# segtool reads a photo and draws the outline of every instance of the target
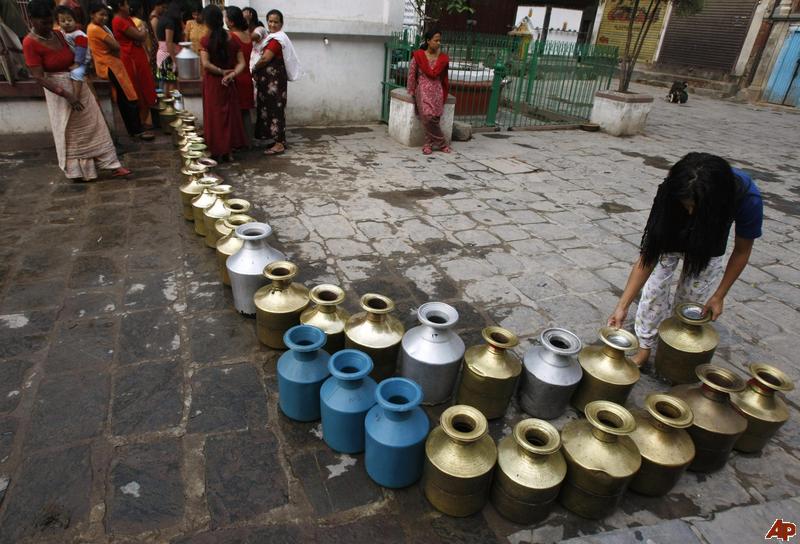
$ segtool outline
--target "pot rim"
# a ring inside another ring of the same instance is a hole
[[[359,350],[351,349],[345,349],[337,352],[331,356],[328,362],[328,369],[332,376],[338,379],[346,381],[353,381],[365,378],[372,371],[374,364],[371,357],[367,354]],[[355,372],[344,371],[345,368],[354,368]]]
[[[513,432],[514,438],[518,445],[528,452],[539,455],[550,455],[558,451],[561,447],[561,440],[557,429],[551,424],[544,420],[533,418],[529,418],[520,421],[514,427]],[[535,432],[537,436],[543,443],[539,445],[532,443],[528,436],[530,432]]]
[[[232,214],[244,214],[250,210],[251,206],[250,202],[244,199],[238,198],[234,198],[230,199],[227,199],[224,203],[225,208],[232,212]]]
[[[726,368],[709,363],[705,364],[699,365],[695,368],[695,373],[704,386],[719,392],[726,393],[735,393],[743,390],[746,386],[745,381],[737,374]],[[713,379],[715,376],[726,381],[731,385],[719,383]]]
[[[377,403],[383,408],[388,411],[395,412],[409,412],[421,404],[423,395],[421,387],[415,382],[407,378],[399,377],[393,377],[381,381],[376,388],[375,395]],[[407,401],[404,403],[398,403],[390,401],[397,396],[401,396]]]
[[[441,414],[440,423],[442,429],[448,437],[458,442],[467,443],[475,442],[483,437],[488,431],[488,423],[485,416],[477,409],[471,406],[462,404],[449,407]],[[462,431],[455,426],[466,425],[471,429]]]
[[[342,303],[345,298],[345,292],[341,287],[331,284],[321,284],[313,287],[309,292],[309,297],[311,301],[320,306],[336,306]],[[336,296],[331,300],[327,300],[320,297],[322,292],[331,292]]]
[[[239,226],[250,223],[257,221],[251,216],[243,213],[236,213],[220,219],[226,227],[232,230]]]
[[[764,363],[751,363],[748,368],[752,378],[765,387],[777,391],[790,391],[794,389],[794,382],[781,370],[771,365]],[[776,381],[771,381],[769,377],[774,379]],[[766,374],[768,378],[762,377]]]
[[[263,274],[267,279],[274,281],[290,281],[298,274],[298,268],[296,264],[286,260],[273,261],[264,267]],[[280,273],[284,269],[286,273]]]
[[[222,184],[217,184],[209,189],[209,193],[210,192],[215,195],[222,196],[231,194],[233,191],[232,185]]]
[[[235,232],[237,237],[243,240],[259,240],[264,239],[271,235],[272,229],[268,224],[259,222],[250,222],[236,227]]]
[[[519,344],[519,340],[517,336],[507,329],[497,326],[490,326],[484,328],[482,331],[482,338],[491,346],[501,349],[511,349]]]
[[[645,400],[645,407],[650,415],[656,420],[672,428],[683,429],[690,427],[694,419],[693,412],[687,403],[681,399],[672,395],[661,393],[654,393],[647,396]],[[659,406],[664,404],[678,412],[678,416],[671,416],[659,410]]]
[[[360,302],[361,309],[373,314],[387,314],[394,310],[395,304],[391,298],[375,293],[367,293],[361,297]],[[378,305],[378,307],[370,306],[371,302]]]
[[[635,335],[624,329],[606,326],[599,330],[599,337],[602,342],[613,349],[625,352],[635,350],[639,348],[639,344],[638,339]]]
[[[435,329],[445,329],[452,328],[459,321],[459,315],[456,309],[450,305],[442,302],[429,302],[421,305],[417,310],[418,319],[420,323]],[[433,321],[431,317],[437,317],[444,320],[443,322],[439,321]]]
[[[322,348],[325,344],[327,340],[327,335],[320,329],[314,326],[308,325],[296,325],[287,330],[284,334],[283,339],[287,347],[292,351],[304,353],[316,351]]]
[[[216,160],[206,157],[201,157],[195,161],[197,164],[203,166],[208,169],[208,168],[212,168],[217,166],[218,164]]]
[[[569,356],[573,356],[580,352],[582,348],[582,343],[580,339],[575,333],[563,328],[551,327],[543,330],[540,335],[540,343],[549,350],[559,355]],[[567,347],[560,347],[553,343],[554,339],[563,341]]]
[[[635,430],[636,426],[635,420],[630,412],[626,409],[618,404],[608,401],[599,400],[588,403],[584,409],[584,414],[591,425],[599,430],[612,435],[618,436],[629,435]],[[619,424],[613,424],[607,423],[609,415],[617,419]]]
[[[711,313],[703,314],[705,306],[696,302],[686,302],[686,303],[679,304],[675,310],[675,316],[685,324],[699,326],[711,322]]]

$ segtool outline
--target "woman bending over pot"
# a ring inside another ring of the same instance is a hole
[[[725,297],[748,263],[754,241],[762,235],[763,204],[759,190],[748,174],[731,166],[725,159],[711,154],[692,152],[672,166],[666,179],[660,184],[643,234],[639,259],[633,266],[624,290],[614,311],[607,321],[610,326],[621,327],[626,317],[630,304],[641,290],[635,321],[635,330],[641,349],[632,359],[640,366],[646,363],[657,340],[657,330],[661,322],[670,316],[675,305],[685,302],[699,302],[704,304],[704,315],[709,314],[714,321],[722,314]],[[734,247],[726,263],[724,256],[731,226],[735,223]],[[683,265],[674,297],[670,297],[672,278],[681,260]]]

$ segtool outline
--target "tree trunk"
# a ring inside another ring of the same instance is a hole
[[[634,23],[638,12],[639,0],[634,0],[630,13],[624,52],[620,68],[620,82],[618,88],[619,92],[627,92],[628,89],[629,77],[625,75],[630,71],[630,50]]]

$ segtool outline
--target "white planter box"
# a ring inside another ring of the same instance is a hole
[[[601,130],[615,136],[630,136],[642,132],[646,124],[647,117],[652,108],[654,98],[650,95],[637,93],[623,93],[616,91],[596,91],[590,121],[600,126]]]
[[[400,88],[390,92],[390,108],[388,132],[391,138],[408,147],[421,147],[424,143],[424,129],[419,118],[416,114],[414,100],[408,93],[406,89]],[[440,124],[448,144],[451,140],[455,108],[455,96],[449,95],[446,101]]]

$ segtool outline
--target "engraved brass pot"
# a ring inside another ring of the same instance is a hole
[[[194,230],[196,234],[205,237],[207,232],[203,212],[220,198],[224,198],[230,196],[234,189],[229,185],[215,185],[206,189],[199,196],[192,200],[192,208],[194,220]]]
[[[789,419],[789,413],[786,404],[777,393],[789,391],[794,388],[794,384],[786,374],[771,365],[763,364],[750,364],[749,369],[752,378],[747,382],[747,386],[743,391],[731,394],[731,402],[735,409],[748,420],[747,429],[735,443],[734,448],[739,451],[751,453],[760,451],[778,430]]]
[[[487,327],[481,332],[486,344],[470,347],[465,353],[461,377],[456,396],[456,403],[473,406],[480,410],[488,420],[503,416],[514,392],[523,367],[519,359],[510,349],[518,345],[518,338],[512,332],[500,327]]]
[[[677,307],[673,316],[663,321],[658,329],[659,340],[655,360],[655,368],[658,374],[674,384],[696,383],[697,379],[694,369],[699,365],[709,363],[719,342],[719,335],[710,323],[711,319],[710,313],[702,317],[703,305],[695,303],[684,303]]]
[[[641,466],[642,458],[636,445],[629,435],[634,431],[636,424],[632,415],[620,405],[606,401],[592,401],[585,406],[586,419],[571,421],[564,426],[562,433],[562,448],[568,467],[567,476],[562,486],[559,500],[565,508],[585,518],[600,519],[609,515],[617,508],[628,486]]]
[[[217,242],[228,235],[236,229],[234,228],[244,223],[255,221],[255,219],[246,213],[234,213],[230,215],[216,220],[214,224],[214,231],[217,238]],[[232,221],[228,221],[235,217]]]
[[[206,232],[205,241],[206,246],[212,248],[216,248],[216,244],[219,238],[215,229],[215,224],[217,220],[222,219],[234,214],[245,214],[250,210],[251,206],[249,202],[243,199],[233,198],[227,198],[224,196],[219,196],[214,203],[203,211],[203,217]]]
[[[745,386],[743,379],[729,370],[712,364],[699,365],[695,370],[701,384],[697,385],[686,384],[673,387],[669,393],[687,402],[694,415],[694,420],[688,431],[695,445],[696,455],[689,467],[691,471],[710,472],[723,468],[735,443],[747,428],[747,419],[735,410],[730,403],[730,394],[742,391]]]
[[[579,385],[571,400],[572,406],[581,412],[589,402],[597,400],[606,400],[620,405],[624,405],[632,389],[641,376],[637,366],[625,354],[626,350],[638,350],[638,339],[628,331],[605,326],[598,332],[603,345],[593,345],[584,347],[577,356],[583,371],[583,376]]]
[[[227,259],[241,248],[243,244],[243,240],[236,236],[235,230],[237,226],[252,222],[256,222],[254,218],[248,215],[234,215],[221,220],[228,231],[226,235],[221,237],[217,242],[216,251],[216,257],[221,279],[224,285],[230,286],[231,282],[226,264]]]
[[[345,291],[336,285],[322,284],[312,288],[309,293],[309,299],[316,305],[303,311],[300,317],[300,322],[305,325],[315,326],[327,334],[327,341],[324,348],[331,355],[343,349],[345,344],[345,336],[344,332],[346,323],[350,316],[348,312],[339,306],[345,299]]]
[[[377,294],[370,293],[363,296],[360,301],[360,306],[364,311],[353,315],[348,320],[345,327],[345,347],[360,350],[366,353],[373,359],[374,368],[370,376],[377,382],[392,376],[396,369],[401,340],[404,333],[404,327],[400,321],[389,314],[395,307],[394,303],[390,298]]]
[[[463,405],[454,405],[442,412],[439,426],[432,430],[426,441],[425,448],[426,459],[423,474],[423,488],[425,496],[436,509],[450,516],[465,517],[478,512],[485,505],[489,494],[493,470],[497,459],[497,450],[494,442],[488,434],[488,423],[484,416],[475,408]]]
[[[645,410],[635,410],[633,414],[636,421],[636,428],[631,436],[642,456],[642,466],[630,485],[630,489],[643,495],[663,496],[673,488],[694,458],[695,448],[691,438],[686,430],[693,421],[692,411],[685,402],[671,395],[657,393],[648,395],[645,400]]]
[[[567,467],[561,448],[561,441],[558,431],[550,424],[540,419],[525,419],[516,424],[512,434],[500,440],[498,444],[498,460],[491,492],[492,503],[501,515],[519,524],[530,524],[544,519],[550,511],[558,495],[562,483],[566,475]]]
[[[300,324],[300,315],[309,303],[308,290],[305,286],[291,281],[297,275],[298,269],[296,265],[287,261],[277,261],[265,266],[264,275],[271,283],[259,289],[254,296],[254,301],[256,308],[257,332],[258,339],[264,344],[274,349],[287,349],[283,336],[292,327]]]
[[[205,190],[219,183],[218,179],[208,176],[203,173],[197,173],[184,170],[183,173],[190,176],[188,182],[181,186],[179,190],[181,197],[182,211],[184,219],[190,221],[194,221],[194,215],[192,205],[193,199],[198,197]]]

